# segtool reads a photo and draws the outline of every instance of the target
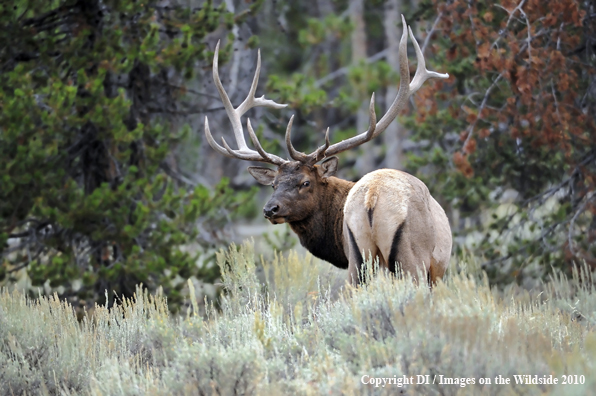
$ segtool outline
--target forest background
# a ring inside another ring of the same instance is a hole
[[[182,303],[188,277],[201,284],[214,284],[220,276],[213,252],[239,237],[238,224],[264,225],[260,212],[270,190],[256,187],[241,161],[224,158],[205,143],[202,123],[207,114],[215,136],[233,142],[230,125],[210,75],[215,43],[221,39],[220,72],[233,104],[238,105],[247,95],[256,63],[256,49],[261,48],[262,64],[259,94],[289,105],[285,110],[254,109],[248,113],[266,150],[285,157],[283,135],[290,116],[294,114],[294,146],[303,151],[313,151],[324,139],[323,131],[330,126],[332,143],[366,130],[370,95],[375,92],[378,115],[397,94],[398,73],[397,50],[403,12],[420,43],[430,69],[450,74],[449,80],[427,82],[395,122],[378,139],[340,156],[340,176],[354,180],[373,170],[385,167],[406,170],[422,179],[448,214],[454,235],[454,256],[475,255],[493,284],[519,283],[529,288],[556,268],[568,271],[577,262],[596,267],[596,130],[594,125],[596,106],[596,1],[567,0],[490,0],[472,1],[406,0],[210,1],[62,1],[21,0],[0,4],[0,284],[24,283],[35,295],[39,286],[80,307],[91,307],[95,302],[112,304],[116,296],[131,297],[140,282],[152,292],[161,287],[173,310]],[[292,248],[297,242],[284,224],[275,235],[265,235],[271,250]],[[409,43],[411,73],[417,64]]]

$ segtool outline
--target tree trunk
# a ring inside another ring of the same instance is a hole
[[[398,54],[401,31],[398,27],[400,20],[400,11],[403,6],[403,0],[387,0],[385,4],[385,10],[383,22],[388,50],[387,61],[393,70],[399,71],[399,59]],[[405,139],[407,132],[402,124],[396,120],[391,123],[383,135],[386,150],[385,167],[395,169],[403,169],[403,155],[402,144]],[[397,95],[398,89],[397,85],[391,85],[387,88],[385,102],[386,106],[390,105]]]
[[[356,65],[367,57],[365,21],[364,20],[364,0],[351,0],[349,8],[350,16],[354,29],[351,36],[352,64]],[[370,147],[366,147],[356,161],[356,168],[361,175],[368,173],[374,169],[374,152],[371,142]],[[361,104],[357,112],[356,129],[356,133],[360,133],[364,131],[368,128],[369,121],[368,108],[369,100],[367,97]]]

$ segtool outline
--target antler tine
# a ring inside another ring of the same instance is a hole
[[[319,161],[325,157],[325,153],[329,146],[330,146],[329,131],[329,126],[326,130],[325,135],[325,144],[321,146],[313,153],[308,156],[309,158],[309,164],[313,164]]]
[[[208,119],[209,118],[205,117],[205,133],[207,140],[209,144],[213,149],[221,154],[229,157],[233,157],[226,149],[218,144],[214,139],[210,131],[210,129],[208,123]]]
[[[265,159],[269,162],[278,165],[280,165],[286,161],[279,157],[272,154],[267,153],[262,147],[251,125],[250,118],[247,121],[247,127],[251,140],[256,148],[258,153]]]
[[[252,161],[259,162],[264,162],[277,164],[268,158],[264,158],[260,156],[257,152],[251,153],[243,153],[238,150],[233,150],[227,143],[224,137],[222,137],[222,143],[224,147],[227,152],[228,157],[236,158],[242,160]]]
[[[244,159],[242,155],[238,152],[234,152],[234,151],[227,143],[224,137],[222,135],[222,143],[225,149],[228,153],[228,156],[234,157],[235,158]]]
[[[425,59],[423,54],[417,41],[412,32],[411,27],[408,26],[409,35],[412,39],[416,54],[417,60],[417,69],[414,78],[410,84],[409,89],[411,95],[417,91],[423,84],[427,79],[432,78],[436,78],[445,79],[449,78],[449,73],[439,73],[432,71],[426,69]]]
[[[325,153],[327,149],[330,145],[329,134],[329,128],[327,128],[325,135],[325,144],[321,146],[316,150],[312,153],[308,155],[298,151],[294,148],[291,142],[291,130],[294,116],[292,115],[287,127],[286,132],[286,143],[289,155],[293,159],[309,165],[313,165],[320,160],[325,157]]]
[[[372,139],[374,133],[376,128],[376,118],[374,92],[373,93],[370,100],[369,109],[369,120],[370,118],[369,124],[370,122],[369,128],[366,135],[366,141]]]
[[[369,115],[370,121],[368,130],[358,135],[335,144],[326,149],[324,156],[331,156],[358,146],[373,139],[385,130],[388,125],[384,125],[387,115],[384,116],[379,123],[377,123],[374,94],[373,92],[369,106]],[[394,107],[400,98],[399,92],[398,96],[391,107]],[[403,80],[405,85],[409,83],[409,74],[406,80]],[[400,92],[403,91],[400,83]],[[400,106],[397,111],[402,107]]]
[[[279,104],[272,100],[265,99],[264,95],[259,98],[254,97],[258,84],[260,74],[261,64],[260,48],[257,53],[257,64],[255,72],[248,96],[236,110],[241,116],[247,111],[252,108],[257,106],[268,107],[276,109],[280,109],[284,108],[288,106],[287,104]]]
[[[286,104],[280,104],[268,99],[263,96],[259,98],[254,97],[257,88],[261,65],[260,52],[258,52],[257,61],[257,65],[249,93],[245,100],[236,108],[234,108],[224,88],[219,75],[218,66],[218,59],[220,42],[218,41],[214,52],[213,67],[213,79],[222,101],[227,115],[231,122],[238,150],[233,150],[222,138],[223,148],[214,140],[209,128],[207,118],[205,120],[205,132],[207,140],[211,147],[220,153],[229,157],[233,157],[245,160],[267,162],[279,165],[286,161],[279,157],[265,152],[259,144],[255,144],[259,150],[258,152],[249,148],[246,143],[241,122],[241,117],[250,109],[257,106],[279,109],[286,107]],[[251,140],[259,142],[255,134],[255,140],[251,135]]]
[[[308,162],[308,156],[305,154],[296,150],[293,146],[291,140],[291,131],[293,123],[294,115],[292,115],[289,121],[286,129],[285,140],[288,152],[291,158],[297,161],[304,162]]]
[[[376,115],[374,111],[374,95],[371,101],[369,111],[371,122],[368,130],[358,135],[330,146],[325,152],[325,156],[330,156],[355,147],[368,141],[374,138],[383,132],[397,116],[399,112],[406,104],[410,96],[418,90],[427,79],[432,78],[449,78],[448,74],[443,74],[427,70],[426,67],[424,57],[417,42],[402,13],[403,30],[399,46],[400,82],[398,94],[395,99],[383,117],[376,124]],[[417,70],[412,83],[410,83],[409,66],[407,56],[407,40],[408,32],[412,39],[418,60]]]
[[[230,119],[237,143],[240,151],[245,151],[249,150],[245,142],[239,117],[230,100],[224,88],[219,76],[218,65],[218,61],[220,41],[218,41],[215,48],[212,73],[214,82],[218,91],[228,117]]]

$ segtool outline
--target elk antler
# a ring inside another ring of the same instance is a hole
[[[244,160],[264,162],[280,165],[287,161],[275,155],[265,152],[260,144],[256,135],[248,119],[247,124],[250,138],[258,151],[250,150],[245,141],[244,133],[241,122],[241,117],[251,108],[260,106],[278,109],[285,108],[287,104],[279,104],[271,100],[265,99],[264,95],[259,98],[254,97],[257,88],[261,65],[260,50],[258,51],[257,64],[254,77],[247,97],[235,110],[226,92],[219,77],[218,66],[219,40],[214,53],[213,68],[213,79],[220,96],[229,119],[230,119],[238,148],[237,150],[232,150],[223,137],[222,138],[223,148],[214,140],[210,130],[207,117],[205,117],[205,134],[208,142],[211,147],[218,152],[226,156]]]
[[[292,115],[288,124],[286,131],[285,139],[287,147],[288,152],[291,158],[297,161],[309,164],[313,164],[317,162],[322,158],[325,151],[329,147],[330,143],[329,136],[329,128],[327,128],[325,135],[325,144],[321,146],[314,152],[308,155],[298,151],[294,148],[291,142],[291,130],[294,116]]]
[[[443,74],[427,70],[424,57],[410,27],[406,23],[404,16],[402,14],[402,21],[404,28],[399,47],[400,83],[398,94],[390,107],[377,124],[376,119],[376,114],[374,108],[374,92],[371,98],[369,109],[370,125],[368,130],[360,134],[353,137],[329,146],[328,135],[326,135],[326,144],[320,147],[310,155],[298,152],[292,147],[290,133],[292,121],[291,119],[286,133],[286,143],[290,154],[293,159],[313,164],[328,156],[336,154],[358,146],[374,138],[383,132],[396,117],[399,112],[407,102],[410,96],[416,92],[428,78],[438,78],[445,79],[449,77],[448,73]],[[410,81],[409,68],[407,56],[407,37],[406,30],[407,30],[413,42],[417,58],[417,71],[411,83]]]
[[[371,140],[383,132],[396,117],[408,100],[423,84],[428,78],[436,78],[447,79],[449,75],[427,70],[424,57],[417,41],[402,14],[402,21],[404,28],[399,46],[400,82],[398,94],[384,116],[377,122],[374,106],[374,92],[371,98],[369,109],[370,124],[367,131],[346,140],[330,145],[328,127],[325,136],[325,143],[312,153],[308,155],[296,150],[291,143],[291,131],[293,120],[293,115],[287,126],[285,139],[289,155],[293,159],[311,165],[326,157],[351,149]],[[244,134],[241,123],[241,116],[253,107],[261,106],[279,109],[287,106],[262,97],[258,98],[254,97],[257,87],[261,64],[260,51],[258,53],[255,75],[247,98],[235,110],[228,96],[224,89],[218,74],[218,63],[219,41],[215,50],[213,65],[213,78],[227,113],[232,125],[238,149],[234,151],[222,137],[223,147],[216,143],[211,134],[206,116],[205,119],[205,133],[208,142],[213,149],[226,156],[246,160],[272,163],[278,165],[289,162],[277,156],[264,151],[248,119],[247,125],[250,138],[257,150],[249,149],[245,141]],[[410,83],[409,67],[407,56],[407,34],[407,30],[413,42],[417,59],[417,69],[413,79]]]

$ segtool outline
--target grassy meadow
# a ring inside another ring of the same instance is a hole
[[[29,299],[17,291],[0,291],[0,395],[236,395],[319,394],[498,395],[596,395],[596,277],[585,270],[577,270],[571,279],[556,274],[536,290],[526,291],[513,286],[505,290],[491,289],[483,273],[476,268],[472,259],[460,261],[431,292],[427,286],[378,274],[364,288],[344,287],[345,272],[333,269],[329,264],[293,253],[264,262],[256,257],[249,243],[218,254],[224,292],[217,305],[196,301],[193,286],[189,283],[191,299],[186,313],[175,317],[169,313],[165,297],[148,295],[139,288],[135,299],[123,301],[112,309],[98,306],[79,323],[72,308],[54,298]],[[531,375],[530,379],[556,378],[558,384],[517,384],[515,375]],[[415,383],[404,385],[404,376]],[[499,375],[503,383],[494,382]]]

